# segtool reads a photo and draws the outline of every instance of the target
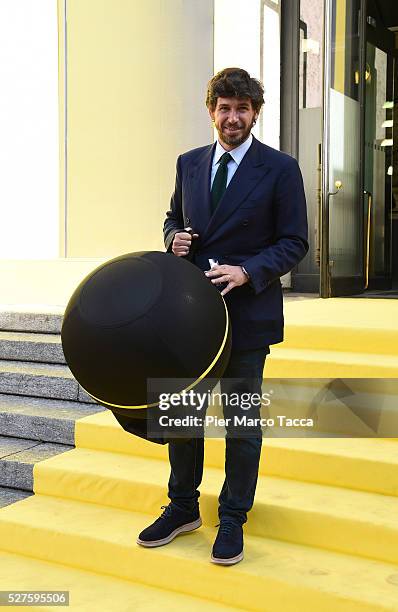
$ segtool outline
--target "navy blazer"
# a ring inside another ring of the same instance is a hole
[[[194,149],[179,156],[177,162],[175,189],[171,199],[171,204],[164,223],[164,240],[167,251],[171,251],[174,234],[189,225],[200,237],[192,241],[195,246],[192,262],[204,271],[209,269],[208,258],[217,259],[220,264],[243,265],[251,277],[251,282],[235,288],[224,296],[231,317],[233,350],[254,349],[283,341],[283,299],[280,277],[288,272],[304,257],[308,250],[306,201],[301,173],[297,161],[288,155],[261,143],[254,136],[252,143],[239,165],[213,215],[210,206],[210,184],[211,168],[215,144]]]

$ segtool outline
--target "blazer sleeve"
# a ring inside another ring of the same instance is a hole
[[[251,286],[256,294],[260,293],[272,282],[288,272],[301,261],[308,251],[308,231],[306,202],[302,176],[298,163],[294,158],[290,158],[288,162],[284,167],[277,181],[274,196],[274,240],[272,245],[268,246],[256,255],[246,260],[242,264],[250,276]]]
[[[164,222],[163,230],[164,242],[167,251],[170,252],[172,247],[174,236],[178,231],[182,231],[184,228],[184,224],[182,206],[182,174],[181,155],[177,158],[175,188],[171,198],[170,207],[166,214],[166,218]]]

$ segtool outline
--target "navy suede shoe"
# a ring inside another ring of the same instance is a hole
[[[192,512],[184,511],[171,503],[167,506],[161,506],[164,510],[160,517],[140,533],[137,542],[139,545],[147,547],[155,547],[164,545],[172,541],[178,535],[185,532],[189,532],[196,529],[201,526],[202,522],[199,513],[199,508]]]
[[[222,520],[220,524],[217,536],[212,550],[211,561],[218,564],[225,565],[232,565],[237,563],[243,559],[243,530],[241,525],[227,520]]]

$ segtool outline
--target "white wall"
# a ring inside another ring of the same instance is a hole
[[[57,0],[0,0],[0,216],[0,258],[26,259],[53,258],[58,257],[59,223],[58,59]]]
[[[239,67],[248,71],[252,77],[262,80],[264,87],[264,96],[265,102],[260,120],[253,129],[253,134],[263,142],[277,149],[280,147],[280,40],[279,1],[275,0],[264,6],[263,17],[263,24],[261,24],[261,0],[231,0],[215,0],[214,9],[214,68],[215,72],[227,67]],[[261,42],[263,56],[261,59]]]
[[[211,123],[205,104],[206,85],[213,73],[213,0],[67,0],[67,179],[66,202],[67,234],[67,257],[113,257],[127,252],[164,249],[162,228],[174,186],[176,161],[179,154],[190,149],[208,144],[212,135]]]
[[[263,40],[263,60],[262,79],[264,87],[264,100],[265,100],[260,127],[260,135],[262,142],[280,150],[280,54],[280,21],[279,6],[277,2],[273,2],[273,8],[269,5],[264,5],[263,22],[263,30],[262,34]]]
[[[225,67],[238,67],[247,70],[253,78],[260,78],[260,0],[245,0],[243,4],[241,0],[215,0],[214,7],[214,74]],[[256,137],[259,137],[259,123],[252,130]],[[216,130],[213,135],[216,139]]]
[[[239,0],[215,0],[214,9],[214,21],[215,25],[214,36],[214,68],[216,72],[226,67],[240,67],[245,69],[253,76],[259,79],[260,73],[260,0],[247,0],[243,3]]]

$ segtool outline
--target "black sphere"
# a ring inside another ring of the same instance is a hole
[[[225,303],[218,290],[213,286],[200,269],[184,259],[169,253],[155,252],[139,252],[126,254],[111,260],[95,269],[77,287],[66,308],[61,332],[62,344],[67,364],[80,385],[99,403],[122,414],[131,414],[152,404],[148,402],[147,379],[166,379],[167,392],[180,393],[186,386],[181,387],[181,378],[195,386],[207,378],[220,379],[229,360],[231,340],[229,318]]]

